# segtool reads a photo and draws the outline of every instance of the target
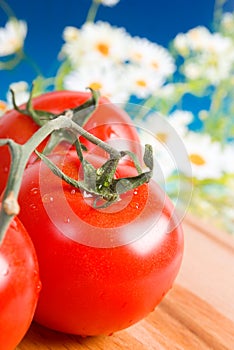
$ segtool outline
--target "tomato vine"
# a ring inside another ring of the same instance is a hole
[[[150,170],[142,172],[136,156],[131,151],[119,151],[82,128],[76,121],[76,115],[77,109],[66,111],[60,115],[44,124],[37,131],[24,145],[20,145],[11,139],[0,139],[0,146],[8,145],[11,151],[12,157],[12,162],[8,181],[3,198],[3,204],[0,213],[0,239],[1,241],[12,217],[18,214],[20,209],[17,200],[23,175],[25,169],[29,158],[32,153],[42,141],[52,133],[62,130],[68,131],[72,133],[76,148],[78,157],[79,157],[85,174],[84,181],[77,181],[67,176],[43,154],[36,151],[36,153],[48,166],[54,173],[73,186],[80,188],[97,197],[94,206],[101,197],[105,202],[100,206],[105,207],[118,200],[120,194],[126,192],[139,186],[144,183],[149,181],[152,176],[153,164],[153,160],[152,149],[150,145],[146,145],[144,157],[145,164]],[[109,154],[109,159],[100,167],[96,169],[84,159],[81,145],[77,137],[77,133],[104,150]],[[121,158],[129,155],[132,159],[138,172],[136,176],[118,179],[114,178],[115,171]],[[30,103],[26,110],[31,111]],[[25,114],[25,109],[20,111]],[[89,178],[96,180],[92,182]]]

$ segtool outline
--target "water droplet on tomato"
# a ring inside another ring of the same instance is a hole
[[[72,195],[76,194],[76,189],[72,189],[70,192]]]
[[[92,198],[93,197],[92,194],[86,191],[83,191],[83,194],[84,198]]]
[[[7,266],[6,269],[5,267],[2,271],[2,276],[4,276],[4,277],[8,275],[9,274],[9,270]]]
[[[33,210],[37,208],[38,207],[34,204],[30,204],[29,208],[30,206],[30,210],[31,208]]]
[[[8,173],[9,169],[8,165],[7,167],[6,165],[3,170],[5,172],[3,173]]]
[[[138,202],[132,202],[131,201],[130,206],[135,209],[139,209],[140,206]]]
[[[64,219],[64,223],[70,223],[70,218],[69,217],[65,217]]]
[[[38,188],[37,187],[33,187],[31,190],[31,194],[36,195],[38,192]]]
[[[134,190],[133,194],[136,195],[138,194],[138,191],[136,190]]]
[[[36,288],[37,293],[39,293],[41,291],[42,287],[42,285],[41,281],[38,281]]]
[[[52,203],[54,200],[53,196],[52,196],[49,194],[45,194],[42,198],[43,203]]]
[[[4,256],[3,257],[0,253],[0,276],[7,276],[9,272],[9,266],[7,261]]]

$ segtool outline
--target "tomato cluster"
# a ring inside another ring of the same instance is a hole
[[[20,207],[20,213],[8,230],[0,249],[0,306],[2,299],[12,307],[11,300],[16,304],[15,309],[23,306],[22,300],[30,301],[27,308],[14,314],[16,327],[16,337],[8,347],[4,345],[5,338],[1,338],[3,333],[8,339],[8,326],[12,321],[7,309],[0,313],[0,348],[12,350],[30,323],[30,318],[47,327],[64,332],[82,335],[110,334],[138,322],[153,310],[172,286],[180,267],[183,253],[183,236],[182,229],[175,215],[174,207],[162,189],[152,180],[120,195],[118,201],[107,207],[95,207],[93,195],[75,187],[55,175],[44,162],[32,156],[25,171],[18,199]],[[101,98],[97,108],[83,127],[104,141],[125,149],[139,153],[139,139],[136,129],[132,126],[129,116],[121,109]],[[14,110],[0,118],[0,138],[11,138],[22,145],[32,136],[39,127],[31,118]],[[83,103],[89,98],[91,94],[64,91],[45,94],[34,99],[33,104],[34,108],[55,113],[60,113]],[[64,144],[54,150],[49,159],[69,177],[82,180],[82,163],[73,147]],[[19,258],[28,263],[21,268],[22,274],[14,278],[14,267],[19,259],[11,247],[15,244],[16,238],[11,232],[17,225],[26,237],[27,231],[33,243],[39,264],[39,272],[36,266],[35,253],[27,251],[25,243],[19,250],[28,257],[35,257],[29,259]],[[82,142],[87,148],[85,156],[94,169],[98,169],[106,159],[106,154],[99,155],[94,145],[82,138]],[[0,148],[0,189],[3,190],[6,184],[10,162],[9,150],[5,146]],[[119,163],[115,175],[116,179],[127,179],[136,175],[136,170],[132,161],[127,160]],[[25,297],[18,292],[12,293],[13,279],[18,291],[23,288],[28,291]],[[8,278],[2,277],[6,263],[10,273]],[[39,280],[39,273],[42,285],[37,303]],[[25,282],[25,275],[30,285]]]

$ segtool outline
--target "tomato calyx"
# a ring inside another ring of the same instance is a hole
[[[23,114],[28,116],[40,127],[47,123],[51,120],[53,120],[66,113],[71,110],[72,114],[72,118],[74,122],[83,127],[85,124],[96,109],[98,105],[100,96],[99,92],[90,88],[91,96],[88,100],[81,104],[71,109],[62,111],[61,113],[57,114],[50,112],[44,110],[34,109],[32,102],[33,96],[33,85],[24,108],[21,108],[17,105],[14,91],[10,88],[10,92],[12,96],[12,101],[13,107],[18,113]],[[72,144],[72,138],[71,133],[67,130],[56,130],[51,133],[49,141],[46,146],[43,152],[48,155],[60,142],[65,141]]]
[[[35,123],[39,126],[43,126],[45,124],[49,121],[57,118],[60,116],[65,114],[67,110],[65,110],[61,113],[57,114],[50,112],[44,110],[34,109],[32,102],[33,96],[33,85],[29,95],[28,101],[26,103],[25,108],[20,108],[16,102],[14,90],[10,89],[10,92],[12,96],[12,101],[13,107],[16,111],[20,113],[28,116],[32,118]],[[91,97],[86,101],[80,105],[70,109],[73,113],[73,121],[80,125],[84,125],[90,116],[94,111],[97,107],[100,95],[98,91],[88,88],[91,92]]]
[[[153,166],[153,160],[152,147],[146,144],[143,158],[145,165],[150,169],[144,172],[142,170],[138,160],[132,152],[126,151],[121,151],[114,156],[113,154],[103,165],[96,169],[88,160],[84,158],[79,140],[76,140],[76,147],[77,153],[82,165],[84,175],[81,181],[72,178],[68,176],[46,156],[36,151],[37,154],[41,159],[50,169],[55,174],[72,186],[88,193],[94,198],[93,205],[94,208],[106,208],[120,199],[120,195],[140,186],[141,185],[148,182],[152,176]],[[120,161],[124,156],[129,156],[132,160],[139,175],[129,177],[119,178],[115,178],[115,174]]]
[[[38,129],[28,141],[22,145],[17,143],[11,139],[0,139],[0,146],[6,145],[10,148],[12,159],[7,186],[4,192],[1,210],[0,211],[0,244],[13,217],[18,214],[17,200],[25,168],[33,151],[37,152],[38,156],[43,160],[56,175],[76,187],[89,193],[94,196],[94,207],[106,207],[117,201],[121,194],[137,187],[144,183],[149,182],[153,172],[153,161],[152,148],[150,145],[146,145],[145,151],[143,159],[145,164],[150,170],[142,171],[136,155],[129,151],[119,151],[107,143],[106,143],[84,129],[73,120],[77,111],[68,110],[65,114],[49,121]],[[75,146],[79,160],[83,168],[84,178],[81,182],[68,177],[58,168],[43,154],[36,151],[39,144],[54,132],[60,132],[67,131],[72,135],[72,140],[75,141]],[[110,158],[100,167],[96,169],[84,158],[82,147],[77,134],[83,137],[106,152]],[[126,156],[130,157],[135,165],[138,175],[131,177],[115,179],[115,173],[120,160]],[[9,210],[8,203],[13,203],[13,210]],[[101,201],[101,205],[97,204]]]

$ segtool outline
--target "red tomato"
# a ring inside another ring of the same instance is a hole
[[[16,217],[12,222],[0,246],[0,349],[9,350],[13,350],[18,344],[24,336],[29,327],[33,317],[38,299],[41,284],[40,283],[37,258],[32,242],[25,229],[19,220]]]
[[[136,152],[139,144],[139,138],[134,126],[131,126],[131,120],[127,113],[117,106],[111,103],[105,98],[101,97],[99,101],[99,106],[84,126],[87,131],[92,129],[92,133],[104,141],[116,139],[122,139],[120,147],[123,149],[128,149]],[[34,109],[46,111],[57,114],[61,113],[66,110],[80,105],[87,101],[91,96],[91,93],[87,92],[61,91],[55,91],[53,92],[47,93],[33,99],[33,103]],[[0,138],[10,138],[20,144],[24,144],[35,132],[40,127],[29,117],[20,113],[15,110],[11,110],[0,118]],[[0,194],[1,194],[6,184],[8,176],[10,163],[10,156],[8,147],[6,146],[0,148]],[[46,141],[37,149],[41,151],[45,147]],[[32,156],[31,163],[36,157]],[[85,142],[90,147],[91,143]],[[129,144],[126,148],[124,143]]]
[[[43,164],[37,162],[26,169],[19,197],[21,209],[19,216],[27,229],[34,243],[39,262],[41,278],[43,286],[34,319],[41,324],[53,329],[73,334],[88,335],[110,334],[130,326],[148,315],[158,304],[171,287],[180,267],[183,251],[183,235],[181,227],[176,219],[171,202],[155,182],[151,181],[121,196],[121,200],[106,209],[94,209],[91,205],[93,198],[59,179]],[[54,154],[52,159],[67,175],[76,177],[79,172],[79,162],[73,153],[69,152],[66,158]],[[132,167],[125,164],[118,167],[117,177],[132,175],[134,171]],[[95,167],[98,162],[90,157]]]

